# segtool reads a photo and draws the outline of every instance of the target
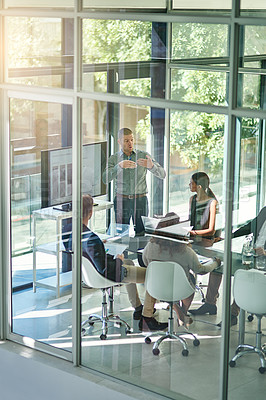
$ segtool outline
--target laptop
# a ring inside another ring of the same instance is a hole
[[[158,229],[157,230],[157,226],[160,220],[156,218],[146,217],[142,217],[142,219],[144,227],[145,233],[158,236],[163,238],[167,238],[171,240],[179,240],[183,242],[189,242],[189,231],[193,228],[189,225],[189,221],[181,222],[181,223]]]

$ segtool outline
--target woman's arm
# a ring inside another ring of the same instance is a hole
[[[214,234],[215,230],[215,226],[216,210],[217,202],[215,199],[211,202],[210,207],[210,214],[209,223],[209,227],[205,229],[195,230],[193,230],[190,232],[192,236],[200,235],[202,236],[206,235],[210,235]]]

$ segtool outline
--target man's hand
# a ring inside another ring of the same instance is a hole
[[[152,161],[151,156],[150,158],[147,154],[146,157],[146,159],[141,158],[137,160],[137,164],[140,166],[144,167],[148,169],[151,169],[153,166],[154,165]]]
[[[122,168],[128,168],[133,169],[137,168],[137,164],[133,161],[129,160],[124,160],[120,162],[119,163],[118,165]]]
[[[123,254],[119,254],[115,257],[117,258],[123,261],[124,261],[124,255]]]
[[[256,254],[259,256],[266,256],[266,251],[261,247],[256,248],[254,249]]]

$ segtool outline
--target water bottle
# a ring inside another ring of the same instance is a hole
[[[242,249],[242,264],[245,265],[251,266],[252,263],[253,265],[253,258],[254,254],[253,247],[253,234],[249,234],[251,235],[246,235],[244,241]]]

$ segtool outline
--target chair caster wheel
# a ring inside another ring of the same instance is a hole
[[[259,370],[260,373],[263,374],[264,374],[264,373],[266,370],[266,368],[264,367],[260,367]]]
[[[101,334],[100,337],[101,340],[106,340],[107,339],[107,335],[105,334]]]
[[[254,318],[253,315],[248,315],[247,319],[248,319],[249,322],[252,322]]]
[[[200,345],[200,341],[197,339],[196,338],[193,342],[194,347],[195,346],[199,346]]]
[[[145,343],[148,344],[152,343],[151,342],[151,341],[150,337],[146,337],[145,339]]]
[[[206,301],[206,299],[204,297],[202,300],[202,303],[205,303]]]
[[[188,350],[184,349],[183,351],[182,349],[182,354],[184,357],[188,356],[189,352]]]
[[[81,330],[81,334],[83,337],[86,333],[86,330],[87,329],[83,328]]]
[[[131,333],[131,330],[127,328],[126,327],[125,332],[126,335]]]
[[[89,321],[89,325],[92,326],[94,325],[94,321]]]
[[[159,355],[160,351],[158,348],[156,348],[152,350],[153,354],[155,355]]]
[[[235,368],[236,362],[232,360],[231,360],[229,364],[231,368],[232,367],[233,368],[234,366]]]

